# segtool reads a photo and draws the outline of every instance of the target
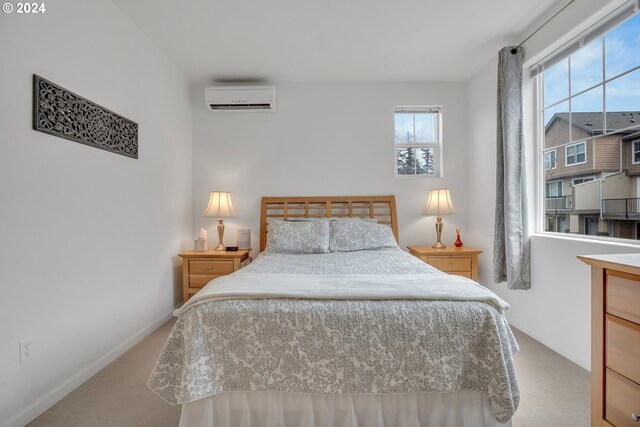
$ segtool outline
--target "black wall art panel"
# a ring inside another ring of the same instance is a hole
[[[138,158],[138,124],[65,89],[39,76],[34,75],[33,86],[34,99],[33,106],[33,129],[39,131],[133,158]]]

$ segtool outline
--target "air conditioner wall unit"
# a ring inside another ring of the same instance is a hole
[[[205,88],[205,100],[208,107],[211,111],[220,112],[276,112],[276,90],[275,86],[269,85],[247,85],[239,86],[218,86]]]

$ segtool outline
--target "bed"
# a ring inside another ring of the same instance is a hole
[[[178,317],[149,379],[149,388],[170,404],[182,404],[181,427],[218,426],[507,426],[519,403],[519,394],[512,356],[519,349],[503,313],[509,306],[489,290],[468,279],[440,272],[398,248],[394,196],[372,197],[262,198],[261,220],[261,254],[252,264],[230,275],[213,280],[175,313]]]

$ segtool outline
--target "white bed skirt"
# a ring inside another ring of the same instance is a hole
[[[363,426],[424,427],[428,426],[447,427],[459,427],[463,426],[478,427],[511,426],[511,421],[504,424],[498,423],[491,414],[488,397],[478,392],[463,391],[455,393],[424,393],[349,395],[332,395],[265,392],[234,392],[215,395],[182,405],[182,412],[179,427],[348,427]]]

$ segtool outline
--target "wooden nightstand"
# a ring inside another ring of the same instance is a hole
[[[476,281],[478,280],[478,270],[477,272],[478,261],[477,257],[483,251],[464,246],[459,248],[455,247],[448,247],[444,249],[436,249],[430,246],[408,246],[409,252],[426,263],[444,272],[466,277]]]
[[[234,251],[217,251],[211,249],[203,252],[189,251],[178,254],[183,260],[183,303],[205,286],[212,279],[235,272],[243,266],[252,261],[250,255],[251,249]]]

